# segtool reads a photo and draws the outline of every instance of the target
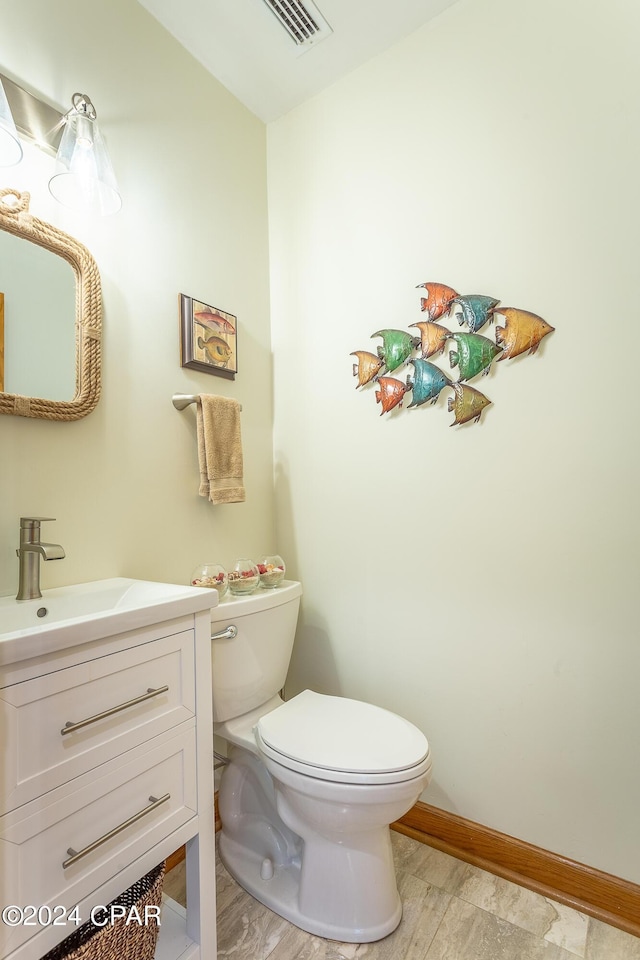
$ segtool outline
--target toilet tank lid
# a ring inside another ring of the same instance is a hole
[[[271,589],[260,588],[250,594],[237,596],[229,593],[211,610],[211,621],[213,625],[221,622],[255,614],[294,601],[302,595],[302,585],[297,581],[284,580],[278,587]]]
[[[422,732],[410,722],[394,713],[366,702],[320,694],[306,690],[258,720],[257,729],[263,742],[279,753],[295,760],[329,770],[359,773],[383,773],[404,770],[420,763],[429,754],[429,744]]]

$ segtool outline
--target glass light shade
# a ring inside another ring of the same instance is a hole
[[[86,114],[72,112],[67,115],[63,134],[57,154],[54,174],[49,183],[50,193],[63,205],[95,215],[107,215],[117,212],[121,206],[121,199],[112,167],[105,144],[96,121]]]
[[[3,85],[0,80],[0,167],[13,166],[21,161],[23,153],[19,138]]]

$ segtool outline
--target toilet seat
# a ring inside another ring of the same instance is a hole
[[[253,731],[260,750],[265,756],[291,770],[312,777],[337,783],[385,784],[401,782],[422,776],[431,766],[429,743],[420,730],[403,718],[382,708],[361,701],[324,695],[307,690],[260,718]]]

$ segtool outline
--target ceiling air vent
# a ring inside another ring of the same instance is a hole
[[[296,44],[298,55],[304,53],[314,45],[324,39],[333,31],[318,9],[310,0],[305,0],[304,4],[296,0],[264,0],[265,4],[274,14]]]

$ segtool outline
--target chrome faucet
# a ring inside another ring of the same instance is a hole
[[[65,550],[59,544],[44,543],[40,541],[40,534],[41,522],[56,519],[45,517],[21,517],[20,522],[20,547],[15,551],[20,561],[19,574],[19,588],[16,600],[26,600],[35,599],[42,596],[40,588],[40,556],[46,561],[65,558]]]

